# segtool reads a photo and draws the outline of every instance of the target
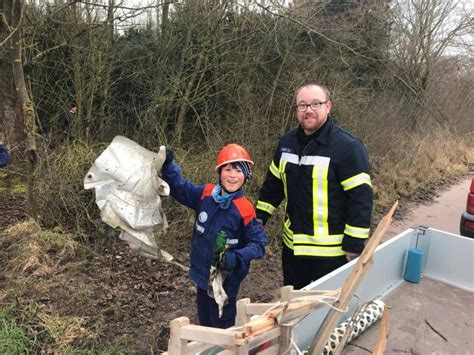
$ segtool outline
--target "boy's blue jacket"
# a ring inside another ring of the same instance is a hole
[[[198,186],[182,177],[180,166],[172,162],[163,166],[161,170],[162,178],[169,184],[171,191],[171,196],[184,205],[196,211],[191,245],[190,260],[190,278],[199,288],[207,290],[211,264],[214,256],[213,246],[218,232],[222,230],[226,231],[228,239],[234,239],[236,243],[231,246],[239,261],[237,266],[226,278],[223,286],[229,297],[236,297],[238,293],[240,284],[249,271],[249,267],[251,259],[261,259],[264,255],[264,249],[267,242],[267,237],[261,225],[256,219],[256,215],[253,206],[247,199],[241,188],[232,198],[221,204],[216,203],[211,192],[215,185],[209,184]]]

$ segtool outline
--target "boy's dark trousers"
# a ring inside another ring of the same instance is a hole
[[[285,245],[283,243],[282,257],[282,261],[284,281],[284,285],[293,285],[295,289],[300,289],[314,281],[322,277],[341,266],[347,263],[346,255],[334,257],[320,258],[308,257],[294,256],[294,252]]]
[[[227,303],[224,307],[222,317],[219,318],[218,306],[214,298],[208,296],[207,291],[197,287],[197,302],[198,316],[200,325],[224,329],[231,327],[235,324],[236,310],[236,297],[229,298]]]

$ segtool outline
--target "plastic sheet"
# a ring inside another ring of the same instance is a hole
[[[128,138],[121,136],[116,136],[111,143],[96,160],[84,178],[84,189],[95,189],[96,202],[101,212],[101,217],[103,221],[112,227],[121,229],[120,239],[126,241],[131,248],[137,251],[141,255],[155,259],[160,258],[160,252],[153,234],[153,228],[161,224],[165,229],[167,225],[166,216],[162,208],[161,197],[169,195],[170,189],[167,183],[158,176],[157,172],[161,167],[166,157],[164,145],[157,153],[148,150]]]

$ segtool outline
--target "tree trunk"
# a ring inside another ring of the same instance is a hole
[[[11,1],[4,1],[0,7],[1,11],[5,16],[4,21],[0,21],[0,41],[3,45],[0,46],[0,133],[3,133],[4,145],[9,148],[19,146],[24,139],[22,132],[23,128],[15,114],[16,98],[13,82],[13,74],[12,69],[13,55],[8,37],[11,41],[11,25],[12,5]],[[12,151],[10,157],[13,161],[15,155]]]
[[[19,115],[23,124],[26,135],[25,144],[27,163],[27,173],[28,185],[27,198],[28,210],[31,217],[36,219],[36,201],[34,189],[34,173],[37,161],[36,148],[36,137],[35,110],[33,102],[29,97],[25,81],[22,60],[22,51],[21,24],[23,13],[23,0],[6,0],[12,2],[11,11],[11,27],[13,31],[11,38],[12,45],[13,71],[13,76],[19,109]]]
[[[114,20],[115,0],[108,0],[108,6],[106,26],[106,33],[104,47],[104,51],[103,66],[105,71],[103,76],[104,78],[101,83],[102,87],[102,93],[101,97],[99,117],[103,120],[104,125],[107,125],[109,113],[110,113],[109,108],[110,83],[111,73],[113,67],[111,61],[111,54],[113,46],[114,40]],[[104,126],[99,128],[104,129]]]

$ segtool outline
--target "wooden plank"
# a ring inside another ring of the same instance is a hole
[[[203,343],[230,347],[234,346],[235,333],[236,332],[232,330],[215,328],[196,325],[189,324],[180,328],[180,335],[181,339],[201,342]]]
[[[337,297],[340,292],[339,290],[295,290],[290,293],[290,297],[289,300],[292,300],[296,298],[302,298],[308,296],[321,296],[319,295],[333,296]]]
[[[245,326],[245,337],[247,338],[256,336],[272,329],[279,326],[276,323],[276,321],[270,324],[267,320],[269,319],[262,319],[262,323],[254,324],[250,326]]]
[[[186,355],[186,349],[187,341],[182,339],[181,338],[181,330],[184,326],[188,326],[190,322],[189,318],[185,317],[180,317],[175,319],[170,322],[170,336],[168,348],[168,353],[171,355]]]
[[[294,291],[294,287],[292,285],[289,285],[282,287],[280,290],[281,299],[282,301],[287,302],[290,300],[290,293]]]
[[[260,317],[250,321],[243,326],[244,332],[244,337],[254,336],[261,333],[266,329],[270,329],[278,325],[278,323],[283,323],[303,316],[311,312],[315,309],[324,305],[324,303],[320,303],[313,299],[311,299],[312,296],[307,296],[308,300],[303,297],[299,299],[294,299],[289,303],[283,303],[278,307],[267,312]],[[338,290],[334,291],[327,291],[326,294],[334,297],[339,294]],[[242,338],[239,334],[236,338]],[[289,292],[286,296],[289,297]]]
[[[236,304],[236,318],[235,325],[237,326],[241,326],[250,321],[250,318],[247,313],[247,305],[251,303],[249,298],[244,298],[239,300],[238,300]]]
[[[363,251],[345,282],[342,288],[340,297],[333,305],[340,309],[345,309],[348,305],[352,297],[363,278],[368,268],[371,264],[372,256],[383,237],[390,224],[392,216],[397,206],[397,201],[392,207],[388,214],[384,216],[366,245]],[[337,325],[342,313],[331,309],[327,315],[323,323],[317,333],[310,348],[309,354],[320,355],[325,345],[331,334]]]
[[[304,301],[304,303],[302,302],[297,305],[291,305],[284,311],[279,319],[279,324],[283,324],[295,319],[306,315],[321,307],[326,306],[326,304],[322,303],[318,303],[314,301]]]
[[[264,313],[269,309],[277,305],[278,303],[250,303],[246,305],[246,315],[249,316],[256,315],[260,315]]]
[[[385,307],[382,317],[381,322],[381,326],[379,331],[378,338],[373,351],[372,354],[375,355],[382,355],[384,354],[388,339],[389,333],[389,311],[387,307]]]
[[[279,338],[279,347],[280,353],[285,354],[291,349],[291,344],[292,334],[294,327],[297,323],[296,319],[295,321],[290,322],[282,325],[280,327],[281,334]]]
[[[280,327],[276,327],[266,332],[252,338],[249,343],[249,349],[253,349],[262,344],[266,342],[274,339],[280,336],[281,335],[281,331]]]

